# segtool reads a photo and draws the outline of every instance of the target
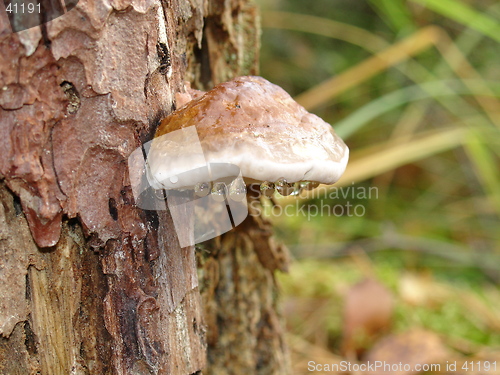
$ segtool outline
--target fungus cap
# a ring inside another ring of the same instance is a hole
[[[349,152],[348,148],[332,127],[317,116],[309,113],[281,88],[260,77],[252,76],[243,76],[218,85],[211,90],[184,105],[162,121],[157,131],[148,154],[148,164],[153,186],[167,188],[184,187],[198,183],[196,176],[190,176],[189,171],[216,163],[229,163],[239,167],[242,175],[247,181],[276,181],[283,178],[289,183],[301,181],[313,181],[326,184],[334,184],[340,177],[346,168]],[[164,137],[167,135],[194,126],[200,143],[195,145],[192,137]],[[183,175],[182,181],[171,177]]]

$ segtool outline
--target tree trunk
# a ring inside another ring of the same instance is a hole
[[[81,0],[72,11],[48,23],[15,33],[0,9],[0,254],[0,373],[7,374],[192,374],[201,371],[206,374],[286,374],[288,364],[276,301],[275,270],[286,268],[286,251],[272,241],[270,225],[258,217],[250,217],[233,231],[205,244],[207,251],[195,251],[193,247],[180,248],[169,211],[142,211],[134,204],[127,164],[129,154],[151,138],[159,121],[175,108],[174,94],[183,90],[184,80],[203,90],[235,76],[257,73],[258,45],[258,15],[250,0],[120,1]]]

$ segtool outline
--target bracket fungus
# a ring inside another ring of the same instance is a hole
[[[129,156],[129,174],[136,205],[147,210],[166,210],[167,206],[175,226],[181,247],[189,246],[217,236],[240,224],[248,215],[247,197],[258,195],[270,196],[276,191],[282,195],[296,195],[303,189],[311,189],[320,184],[333,184],[338,180],[346,168],[349,152],[347,147],[330,126],[318,117],[309,113],[297,103],[281,88],[260,77],[244,76],[218,85],[206,93],[190,92],[193,97],[189,102],[188,94],[180,97],[184,104],[161,122],[153,140],[143,145]],[[247,195],[247,185],[260,184],[260,188]]]
[[[198,95],[162,121],[147,153],[148,180],[154,189],[192,189],[200,197],[210,193],[222,196],[225,188],[229,196],[239,200],[245,197],[245,184],[260,183],[260,191],[269,197],[275,190],[282,195],[298,194],[302,188],[311,189],[320,183],[333,185],[340,177],[346,168],[349,152],[348,148],[331,126],[315,115],[309,113],[281,88],[260,77],[252,76],[243,76],[218,85],[202,95]],[[225,177],[238,175],[239,170],[244,180],[223,181]],[[196,133],[178,132],[192,127]],[[231,165],[237,169],[232,170]]]

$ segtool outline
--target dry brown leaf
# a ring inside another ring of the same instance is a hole
[[[344,306],[342,352],[348,357],[353,358],[356,354],[361,352],[373,343],[380,334],[388,329],[391,324],[394,306],[393,294],[383,285],[379,282],[373,279],[365,279],[351,288],[347,293]]]
[[[450,358],[450,352],[444,345],[438,335],[430,331],[419,329],[414,329],[404,333],[395,335],[391,335],[378,342],[370,351],[366,356],[365,360],[371,363],[380,363],[384,365],[371,371],[365,371],[371,375],[410,375],[420,373],[419,366],[439,364]]]

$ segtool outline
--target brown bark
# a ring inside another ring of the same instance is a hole
[[[290,374],[287,352],[284,341],[284,333],[277,303],[277,288],[273,273],[277,270],[286,270],[288,263],[287,249],[275,243],[271,238],[272,230],[268,222],[259,217],[249,216],[239,227],[206,244],[205,253],[200,253],[200,261],[203,265],[202,292],[208,327],[208,365],[207,374]]]
[[[287,363],[276,306],[274,270],[283,264],[266,254],[280,249],[271,243],[268,225],[251,218],[243,226],[206,246],[218,250],[199,258],[202,294],[198,282],[194,248],[179,248],[169,212],[140,211],[133,202],[126,161],[132,151],[151,138],[159,121],[174,108],[174,94],[182,90],[185,79],[204,89],[237,75],[256,73],[258,50],[257,9],[246,0],[190,0],[154,1],[125,0],[109,2],[81,0],[74,10],[47,24],[18,33],[10,33],[7,20],[0,14],[0,268],[0,373],[10,374],[192,374],[205,368],[204,373],[248,373],[271,374],[285,373]]]

